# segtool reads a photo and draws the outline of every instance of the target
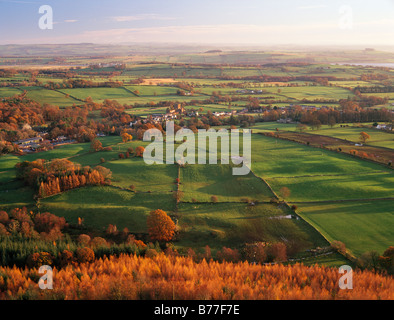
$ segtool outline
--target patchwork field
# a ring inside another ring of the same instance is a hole
[[[119,229],[128,228],[130,232],[143,233],[147,232],[146,225],[146,219],[150,211],[157,209],[159,207],[168,212],[172,211],[174,207],[174,202],[171,197],[158,193],[151,194],[141,193],[134,193],[130,191],[121,190],[113,187],[89,187],[71,191],[42,200],[40,206],[40,211],[48,211],[59,216],[65,217],[69,223],[77,224],[79,217],[83,219],[85,224],[90,227],[102,231],[106,229],[109,224],[115,224]]]
[[[368,251],[372,251],[383,252],[394,240],[393,232],[394,218],[394,214],[393,209],[394,201],[357,201],[359,202],[335,203],[303,204],[299,211],[300,215],[326,236],[330,241],[339,240],[346,244],[346,246],[354,255],[359,256]]]
[[[356,148],[361,130],[367,132],[372,138],[367,142],[368,152],[373,153],[379,148],[387,153],[394,149],[394,135],[355,124],[324,125],[318,130],[308,129],[305,135],[316,141],[311,146],[265,136],[258,133],[278,132],[292,139],[297,133],[297,124],[286,124],[274,122],[245,123],[252,128],[252,172],[245,176],[233,176],[231,165],[187,165],[180,168],[176,165],[146,165],[141,158],[120,159],[118,154],[148,144],[140,141],[122,143],[119,135],[99,138],[104,147],[110,146],[112,151],[90,152],[90,143],[73,144],[59,147],[48,152],[27,154],[23,156],[5,155],[0,157],[0,210],[24,206],[37,211],[48,211],[65,218],[73,225],[82,217],[87,228],[103,231],[112,223],[120,230],[126,227],[132,232],[147,235],[146,218],[150,211],[160,209],[167,211],[178,225],[179,234],[173,245],[183,253],[189,248],[201,253],[208,244],[214,253],[224,246],[239,249],[247,242],[285,242],[291,250],[301,249],[298,258],[311,254],[306,250],[329,246],[329,241],[341,240],[353,255],[358,256],[369,250],[382,252],[394,243],[393,225],[394,174],[391,168],[345,154],[312,147],[324,142],[326,138],[347,140],[347,148]],[[126,58],[125,67],[106,66],[102,68],[89,67],[92,61],[81,57],[72,57],[69,61],[85,67],[73,69],[76,79],[94,82],[85,88],[68,88],[64,77],[49,73],[40,73],[36,82],[28,84],[29,74],[5,75],[0,81],[10,86],[0,88],[0,100],[27,91],[27,97],[40,103],[61,106],[82,105],[88,96],[98,103],[108,99],[130,106],[126,111],[129,115],[145,119],[152,114],[165,114],[169,105],[184,102],[185,109],[199,111],[199,120],[211,123],[209,117],[214,112],[240,111],[257,101],[262,108],[269,106],[282,118],[281,110],[292,104],[339,107],[339,99],[356,98],[351,89],[357,86],[381,86],[392,83],[392,74],[387,70],[368,67],[330,64],[339,61],[327,54],[321,54],[314,63],[305,62],[306,55],[295,52],[278,53],[270,52],[221,52],[217,53],[179,54],[144,57],[133,54]],[[17,180],[15,166],[18,162],[39,159],[66,158],[83,166],[102,166],[112,170],[111,186],[80,188],[37,201],[33,190]],[[305,261],[306,265],[316,262],[328,265],[340,265],[350,262],[338,253]],[[89,111],[87,125],[109,121],[101,116],[100,110]],[[177,85],[182,82],[194,87],[194,95],[179,96]],[[109,80],[123,82],[122,87],[112,88],[94,86]],[[382,94],[369,94],[392,99],[385,106],[377,105],[372,108],[390,107],[394,93]],[[337,77],[326,85],[311,78]],[[371,73],[384,80],[361,80]],[[381,53],[368,53],[372,61],[381,59]],[[230,128],[230,123],[220,118],[221,124],[217,128]],[[51,83],[61,89],[49,90],[43,86]],[[289,204],[274,203],[275,195]],[[249,110],[244,116],[263,117]],[[116,124],[117,132],[130,127]],[[53,63],[52,59],[40,58],[41,63]],[[257,94],[247,91],[260,89],[264,93]],[[182,118],[187,123],[191,118],[186,113]],[[180,200],[176,201],[174,195],[179,190]],[[101,62],[114,63],[108,57]],[[47,70],[56,69],[48,65]]]
[[[251,173],[245,176],[232,176],[232,167],[227,165],[190,165],[181,169],[180,181],[181,180],[180,190],[184,192],[184,197],[182,200],[190,203],[193,199],[199,202],[211,202],[212,196],[216,196],[218,202],[238,202],[244,199],[255,200],[263,202],[268,201],[273,195],[265,183]]]
[[[338,240],[345,243],[350,252],[358,256],[371,249],[382,250],[392,244],[394,240],[392,229],[394,218],[392,207],[394,203],[394,176],[393,171],[380,165],[353,158],[326,150],[315,149],[292,142],[254,135],[254,149],[252,170],[258,175],[265,178],[277,194],[281,197],[281,189],[285,187],[289,189],[286,199],[290,204],[296,204],[298,208],[297,212],[314,226],[331,241]],[[368,202],[366,199],[377,199]],[[373,242],[380,245],[374,247]],[[391,200],[379,199],[390,198]]]
[[[291,213],[288,209],[270,204],[260,204],[256,206],[249,206],[243,203],[235,203],[230,205],[226,203],[206,204],[195,203],[191,204],[183,203],[179,207],[179,213],[180,217],[179,224],[182,231],[180,241],[176,246],[180,246],[197,248],[201,251],[207,244],[216,251],[224,246],[231,247],[237,247],[241,245],[245,242],[264,241],[287,241],[295,247],[300,246],[304,249],[319,246],[326,246],[327,242],[312,228],[306,223],[301,220],[289,219],[283,218]]]

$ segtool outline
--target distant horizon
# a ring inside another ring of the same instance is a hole
[[[207,43],[196,43],[168,42],[117,42],[111,43],[89,42],[70,42],[68,43],[8,43],[0,44],[0,47],[11,46],[27,47],[32,46],[76,46],[80,45],[109,46],[140,46],[165,47],[169,46],[174,47],[181,47],[194,48],[203,47],[221,50],[222,49],[229,49],[238,50],[243,48],[247,48],[247,50],[276,50],[285,51],[314,49],[315,50],[330,50],[334,51],[339,49],[358,50],[373,49],[377,51],[394,50],[394,45],[383,45],[361,44],[340,45],[330,44],[321,44],[317,45],[303,44],[269,44],[247,43],[223,43],[219,44]]]
[[[186,1],[172,0],[165,1],[151,0],[145,1],[103,0],[98,3],[91,0],[79,1],[49,0],[44,3],[40,0],[19,1],[13,0],[0,0],[0,45],[65,44],[91,43],[100,44],[147,43],[181,43],[189,45],[202,44],[206,45],[267,46],[343,46],[394,47],[394,0],[361,1],[351,0],[346,1],[338,0],[331,1],[323,0],[316,1],[308,0],[293,1],[287,0],[271,1],[248,0],[241,3],[235,0],[202,0],[198,3]],[[45,13],[39,13],[39,8],[45,4],[53,9],[52,29],[39,29],[39,21]]]

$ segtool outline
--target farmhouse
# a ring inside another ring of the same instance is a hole
[[[20,147],[27,147],[33,144],[37,144],[42,142],[43,140],[43,138],[39,136],[39,137],[32,138],[20,140],[15,143]]]
[[[26,151],[30,150],[33,151],[37,150],[40,146],[40,143],[42,143],[44,139],[42,137],[38,136],[38,137],[20,140],[16,142],[16,145],[18,145],[19,149]]]
[[[377,124],[376,129],[381,130],[387,130],[391,131],[393,130],[393,126],[391,125],[378,125]]]

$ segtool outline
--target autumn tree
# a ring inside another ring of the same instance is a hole
[[[8,222],[9,217],[7,213],[8,212],[2,211],[0,211],[0,223],[5,224]]]
[[[133,138],[134,137],[126,132],[123,132],[121,135],[121,136],[123,143],[125,143],[132,140]]]
[[[218,201],[218,197],[214,195],[212,196],[211,197],[211,202],[213,203],[217,203]]]
[[[280,189],[280,193],[282,197],[282,198],[286,199],[290,196],[291,192],[289,188],[285,187],[283,187]]]
[[[175,223],[172,220],[163,210],[158,209],[151,212],[150,213],[147,219],[147,223],[149,235],[152,241],[157,241],[164,242],[171,241],[173,238],[175,233],[176,227]]]
[[[92,249],[85,247],[83,248],[78,248],[76,251],[76,256],[77,260],[79,263],[92,262],[94,261],[95,257],[94,251]]]
[[[245,246],[243,250],[243,253],[245,257],[248,261],[253,262],[263,263],[265,262],[267,258],[266,249],[266,244],[263,242],[256,242],[258,243],[245,244]]]
[[[145,153],[145,148],[141,146],[140,146],[136,148],[135,151],[135,156],[138,157],[143,157],[144,151]]]
[[[88,235],[84,234],[80,234],[78,237],[78,243],[82,244],[82,245],[86,246],[90,243],[91,239],[92,238]]]
[[[307,131],[308,127],[306,124],[299,123],[296,128],[298,130],[296,131],[303,132]]]
[[[279,262],[286,261],[287,259],[287,248],[285,244],[280,242],[276,243],[275,243],[268,247],[267,252],[268,259],[273,261],[275,262]]]
[[[91,143],[90,150],[91,148],[91,151],[97,152],[103,150],[103,147],[101,142],[97,139],[93,139]]]
[[[233,262],[237,262],[239,261],[241,257],[239,252],[237,249],[233,249],[225,247],[223,247],[222,250],[218,251],[217,254],[217,258],[221,261]]]
[[[383,269],[387,270],[389,274],[394,274],[394,246],[391,246],[387,249],[386,249],[382,256],[379,256],[379,260],[378,258],[379,263]]]
[[[360,135],[360,137],[359,138],[361,142],[365,144],[367,141],[368,140],[371,138],[370,135],[365,132],[361,132]]]

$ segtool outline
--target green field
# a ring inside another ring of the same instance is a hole
[[[113,174],[112,184],[124,188],[129,188],[131,185],[135,185],[135,190],[141,192],[152,192],[167,193],[169,198],[171,196],[171,192],[175,190],[175,180],[178,176],[177,167],[174,165],[154,165],[150,166],[144,163],[143,159],[125,159],[123,160],[119,160],[106,163],[103,165],[111,170]]]
[[[86,98],[91,97],[94,101],[101,102],[106,99],[114,100],[125,99],[130,99],[136,96],[134,95],[123,88],[77,88],[75,89],[61,89],[61,93],[62,92],[76,98],[81,100],[85,100]]]
[[[75,99],[71,97],[66,97],[66,95],[62,93],[57,91],[40,88],[25,87],[28,91],[28,92],[27,96],[32,99],[42,104],[49,104],[58,106],[62,107],[66,106],[70,106],[74,104],[81,104],[81,101]]]
[[[119,159],[119,154],[148,144],[140,141],[122,143],[119,135],[99,138],[103,145],[112,147],[112,151],[90,152],[90,143],[77,143],[59,147],[51,151],[20,156],[8,155],[0,156],[0,210],[26,206],[41,212],[47,211],[66,218],[69,223],[76,224],[80,216],[88,228],[103,231],[112,223],[120,230],[126,227],[133,233],[147,233],[146,218],[150,211],[162,208],[176,220],[180,233],[173,246],[184,251],[189,247],[201,252],[206,245],[210,245],[214,253],[224,246],[241,249],[244,244],[256,241],[285,242],[291,250],[297,248],[302,251],[296,257],[306,257],[308,249],[328,246],[331,241],[338,240],[344,242],[349,251],[357,257],[370,249],[381,253],[394,242],[394,217],[392,208],[394,201],[394,171],[387,167],[344,154],[265,136],[258,133],[281,131],[297,131],[297,123],[259,122],[252,126],[252,172],[245,176],[233,176],[231,165],[187,165],[182,167],[172,164],[147,166],[141,158]],[[40,82],[29,82],[29,72],[1,78],[0,99],[27,91],[27,97],[40,103],[64,107],[83,104],[88,97],[101,104],[106,98],[130,106],[124,112],[143,119],[154,113],[163,114],[171,104],[186,102],[185,110],[196,110],[205,117],[208,112],[226,112],[243,109],[251,102],[250,97],[260,99],[260,105],[277,109],[280,118],[282,108],[292,104],[339,107],[339,99],[356,98],[351,89],[360,86],[381,86],[393,83],[392,71],[368,67],[330,64],[337,62],[351,62],[354,57],[366,57],[371,61],[392,61],[392,56],[382,52],[355,51],[351,53],[340,53],[335,57],[323,52],[314,55],[315,63],[309,63],[311,55],[300,52],[225,51],[213,53],[166,53],[138,57],[135,51],[124,47],[114,61],[124,61],[127,67],[122,70],[111,66],[98,69],[86,66],[95,63],[112,63],[111,57],[106,55],[96,59],[74,55],[67,58],[66,62],[84,67],[73,70],[75,78],[100,83],[101,87],[49,90],[42,86],[52,81],[62,86],[65,77],[43,72],[37,78]],[[66,158],[83,166],[104,166],[112,171],[111,186],[81,188],[43,199],[36,203],[33,190],[16,179],[15,165],[20,161]],[[358,143],[361,130],[372,136],[366,145],[394,149],[394,135],[371,128],[372,123],[350,124],[346,127],[324,125],[318,130],[307,129],[306,133],[333,137]],[[304,261],[310,266],[315,262],[330,265],[345,264],[348,260],[336,253]],[[194,86],[194,95],[177,96],[178,88],[172,84],[152,85],[172,78],[177,82],[183,82]],[[284,186],[290,190],[286,203],[299,207],[294,211],[284,204],[270,203],[277,194],[282,201],[281,190]],[[111,120],[102,118],[100,110],[89,111],[88,119],[97,122]],[[372,73],[389,79],[364,81],[361,76]],[[107,88],[101,84],[110,81],[123,81],[123,87]],[[326,86],[310,78],[337,77]],[[214,92],[232,98],[231,106],[229,100],[210,99]],[[364,95],[390,98],[389,105],[394,101],[393,93]],[[36,60],[44,65],[54,63],[53,59],[44,57]],[[180,202],[176,204],[173,194],[179,189],[183,195]],[[262,94],[241,93],[236,91],[243,90],[264,90]],[[282,82],[281,77],[295,77],[288,82]],[[24,63],[26,58],[14,58],[17,63]],[[0,64],[6,63],[7,58],[0,58]],[[70,52],[76,52],[77,48],[69,46]],[[229,128],[229,124],[223,122],[221,127]],[[102,54],[104,49],[98,46],[97,50]],[[270,81],[269,76],[278,77]],[[175,183],[179,176],[180,184]]]
[[[0,98],[11,97],[15,95],[18,95],[22,93],[23,92],[15,88],[4,87],[6,88],[0,88]]]
[[[394,194],[394,176],[393,171],[379,165],[352,158],[345,155],[301,145],[292,142],[254,135],[252,147],[254,147],[252,170],[258,175],[265,178],[279,196],[281,188],[286,187],[290,190],[290,195],[287,199],[290,203],[296,203],[299,208],[299,212],[330,240],[339,240],[345,243],[351,252],[357,256],[373,248],[375,239],[379,239],[379,245],[374,249],[382,251],[393,243],[394,237],[392,230],[394,219],[391,208],[393,200],[380,200],[372,201],[364,207],[365,199],[382,198],[392,198]],[[360,216],[355,215],[351,208],[362,208],[364,215]],[[349,228],[338,227],[339,224],[344,223],[349,218]],[[338,200],[356,200],[360,201],[341,202]],[[356,241],[364,237],[367,241]],[[362,218],[356,222],[357,216]],[[368,247],[365,242],[369,242]]]
[[[312,148],[309,146],[256,134],[252,136],[252,169],[257,175],[265,178],[282,177],[291,177],[311,175],[319,176],[320,175],[329,175],[348,174],[378,172],[385,170],[383,166],[368,162],[357,160],[344,154],[339,154],[328,150]]]
[[[388,246],[393,244],[394,240],[393,227],[394,224],[393,201],[360,201],[349,203],[339,203],[317,204],[303,205],[299,211],[302,216],[327,237],[330,241],[337,240],[344,242],[346,246],[354,255],[359,256],[365,252],[370,251],[376,251],[381,254]]]
[[[394,175],[392,171],[387,173],[373,173],[365,174],[329,176],[329,175],[306,177],[277,178],[267,179],[267,181],[278,194],[282,187],[288,187],[292,194],[286,199],[291,202],[348,200],[361,199],[386,198],[394,198]]]
[[[365,128],[354,126],[347,127],[343,128],[337,126],[333,128],[328,128],[320,130],[314,130],[308,131],[309,133],[325,135],[341,139],[352,141],[356,143],[360,143],[360,133],[364,131],[369,134],[371,138],[365,143],[368,145],[389,148],[394,149],[394,134],[385,132],[381,130],[370,128]]]
[[[270,204],[260,204],[256,206],[249,206],[243,203],[235,203],[230,205],[225,203],[209,204],[201,204],[197,203],[189,204],[182,203],[179,208],[181,233],[180,242],[175,244],[176,246],[191,247],[196,248],[200,250],[208,245],[215,250],[220,249],[224,246],[231,247],[240,247],[246,242],[262,241],[273,242],[286,240],[287,242],[297,244],[304,249],[319,246],[327,246],[327,242],[312,228],[302,220],[288,219],[282,217],[291,214],[289,210]]]
[[[41,211],[48,211],[59,216],[64,217],[70,223],[76,224],[79,217],[84,219],[84,223],[88,226],[100,230],[104,230],[110,224],[115,224],[119,229],[128,228],[130,232],[143,233],[147,232],[146,225],[146,219],[150,211],[160,208],[168,212],[174,209],[174,202],[171,197],[158,193],[151,194],[143,193],[134,193],[130,191],[121,190],[113,187],[89,187],[75,190],[74,190],[42,200],[40,208]]]
[[[266,184],[256,177],[251,173],[245,176],[233,176],[231,167],[227,165],[190,165],[181,169],[181,184],[180,188],[184,193],[183,201],[189,202],[194,199],[200,202],[210,202],[212,196],[216,196],[219,202],[238,202],[245,198],[250,200],[267,201],[273,196]]]

